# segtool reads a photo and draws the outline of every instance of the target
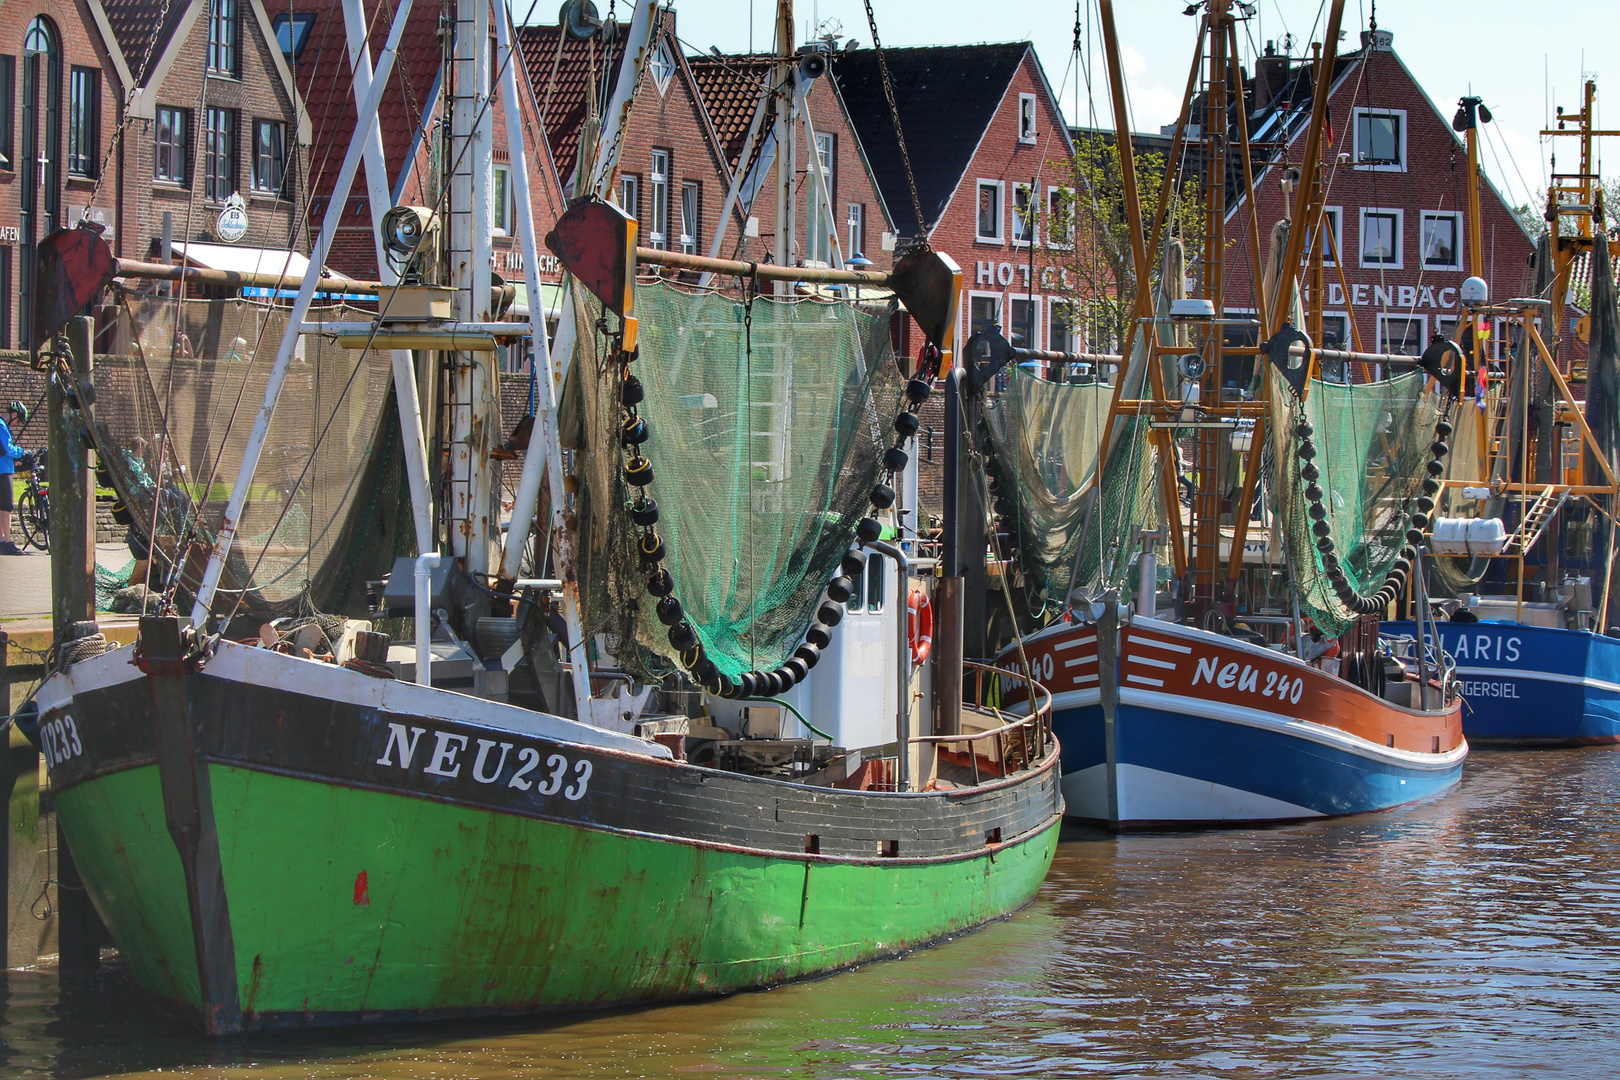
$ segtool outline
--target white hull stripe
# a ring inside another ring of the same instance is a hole
[[[1144,656],[1131,655],[1126,657],[1127,662],[1163,669],[1172,670],[1176,669],[1175,663]]]
[[[1514,669],[1459,667],[1455,672],[1460,676],[1470,676],[1480,678],[1514,678],[1538,680],[1569,685],[1579,685],[1613,692],[1620,693],[1620,683],[1598,679],[1587,676],[1541,671]]]
[[[1095,664],[1098,656],[1094,655],[1079,657],[1065,661],[1064,666],[1066,668],[1074,667],[1089,664]]]
[[[1072,680],[1073,685],[1077,686],[1096,683],[1099,681],[1099,676],[1095,674],[1075,675]]]
[[[1058,643],[1053,646],[1053,651],[1060,651],[1095,642],[1096,638],[1096,634],[1091,634],[1084,636],[1075,638]]]
[[[1133,674],[1129,674],[1125,676],[1125,682],[1138,684],[1146,686],[1161,687],[1164,685],[1163,680],[1144,677]]]
[[[1190,655],[1192,651],[1190,647],[1133,633],[1126,636],[1130,642]]]
[[[1436,754],[1403,750],[1381,745],[1337,729],[1254,708],[1160,692],[1137,690],[1121,687],[1120,703],[1139,707],[1270,730],[1292,737],[1301,738],[1401,767],[1430,771],[1442,771],[1457,767],[1469,753],[1467,741],[1452,750]]]

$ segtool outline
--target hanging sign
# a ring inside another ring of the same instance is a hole
[[[248,227],[248,221],[244,201],[239,194],[232,194],[228,199],[217,220],[215,233],[217,238],[228,243],[234,243],[245,237]]]

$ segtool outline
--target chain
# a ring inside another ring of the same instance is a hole
[[[904,136],[885,56],[880,42],[871,0],[865,0],[865,8],[873,43],[878,59],[883,88],[893,124],[914,210],[918,225],[918,240],[925,250],[927,246],[927,227]]]

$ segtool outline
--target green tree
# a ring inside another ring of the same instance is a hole
[[[1124,197],[1121,156],[1113,138],[1103,132],[1082,133],[1076,140],[1070,183],[1052,208],[1053,219],[1047,231],[1049,253],[1067,270],[1072,288],[1069,316],[1072,330],[1083,332],[1092,351],[1116,351],[1122,346],[1138,287],[1132,251],[1130,218]],[[1184,178],[1172,197],[1160,243],[1171,237],[1182,241],[1188,267],[1200,256],[1202,225],[1202,190],[1196,179]],[[1165,154],[1151,152],[1135,154],[1138,195],[1144,229],[1149,230],[1167,179]],[[1150,252],[1150,262],[1156,275],[1160,252]]]
[[[1513,208],[1512,212],[1533,239],[1538,239],[1548,232],[1549,225],[1545,217],[1547,202],[1547,192],[1545,188],[1537,191],[1534,203],[1521,204]],[[1620,220],[1620,178],[1611,178],[1601,183],[1602,199],[1607,225],[1612,230]]]

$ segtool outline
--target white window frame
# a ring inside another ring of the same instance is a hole
[[[648,243],[653,249],[668,250],[668,198],[670,181],[671,155],[667,149],[653,149],[650,153],[648,178],[650,195]]]
[[[1046,193],[1047,247],[1053,249],[1069,250],[1073,248],[1073,239],[1076,223],[1074,219],[1075,203],[1074,193],[1072,189],[1058,185],[1049,185]],[[1069,202],[1069,218],[1066,231],[1060,233],[1053,223],[1056,219],[1054,202],[1059,194],[1067,194]]]
[[[1333,224],[1331,229],[1333,241],[1331,254],[1324,247],[1322,258],[1322,265],[1332,267],[1338,265],[1338,260],[1334,257],[1343,254],[1343,206],[1323,206],[1323,220],[1332,220]]]
[[[865,230],[864,203],[847,203],[846,228],[847,236],[846,259],[859,255],[864,256]]]
[[[1352,109],[1351,126],[1353,153],[1353,167],[1360,171],[1407,172],[1408,157],[1407,152],[1408,138],[1407,111],[1403,109],[1356,107]],[[1359,136],[1361,119],[1365,116],[1390,116],[1399,118],[1398,160],[1395,164],[1364,163]]]
[[[1462,271],[1464,262],[1464,243],[1463,214],[1459,211],[1423,210],[1420,214],[1419,245],[1420,261],[1420,269],[1442,271]],[[1429,263],[1425,246],[1424,229],[1429,220],[1450,219],[1454,226],[1454,244],[1453,259],[1449,264]]]
[[[1048,296],[1045,301],[1046,318],[1044,323],[1048,347],[1054,351],[1066,351],[1073,352],[1074,339],[1078,331],[1068,320],[1064,320],[1064,328],[1069,348],[1058,350],[1053,346],[1052,329],[1060,308],[1078,303],[1070,298],[1058,296]]]
[[[1029,184],[1015,183],[1013,187],[1013,198],[1010,202],[1011,242],[1014,247],[1023,248],[1039,243],[1039,207],[1035,200],[1036,193]],[[1026,202],[1026,212],[1021,215],[1016,207],[1020,194],[1024,195]],[[1021,217],[1025,222],[1028,235],[1019,236],[1019,224]]]
[[[1031,297],[1026,294],[1013,293],[1008,295],[1005,304],[1004,334],[1009,342],[1013,342],[1015,331],[1013,320],[1013,308],[1015,304],[1027,302],[1030,306],[1030,342],[1016,347],[1037,350],[1042,349],[1042,326],[1041,315],[1044,309],[1043,298],[1039,295]]]
[[[1354,339],[1350,324],[1351,316],[1347,310],[1324,310],[1322,314],[1324,319],[1344,319],[1344,326],[1343,349],[1350,350]],[[1328,347],[1317,341],[1316,346],[1322,348]]]
[[[639,199],[641,180],[640,174],[626,173],[621,173],[618,194],[620,202],[620,208],[625,214],[633,219],[637,219],[639,215]]]
[[[965,328],[965,335],[961,340],[965,342],[974,332],[973,301],[980,298],[993,300],[996,306],[994,324],[1000,327],[1004,327],[1005,294],[1001,292],[971,290],[966,292],[963,302],[963,312]]]
[[[675,70],[674,60],[668,48],[667,40],[661,40],[647,68],[661,97],[666,94]]]
[[[697,254],[698,230],[701,226],[701,184],[696,181],[683,181],[681,187],[681,230],[679,239],[681,253]]]
[[[1019,110],[1018,116],[1019,130],[1019,142],[1026,144],[1035,144],[1038,139],[1038,111],[1036,94],[1028,93],[1020,93],[1018,98]]]
[[[975,241],[981,243],[992,243],[1003,246],[1006,236],[1006,227],[1005,220],[1007,216],[1005,181],[979,178],[975,188]],[[993,235],[980,232],[979,202],[985,188],[995,188],[997,203],[996,224],[996,231]]]
[[[1420,322],[1419,345],[1419,353],[1414,355],[1420,355],[1428,337],[1428,315],[1402,312],[1388,313],[1378,312],[1376,351],[1385,354],[1393,352],[1387,346],[1388,338],[1384,329],[1390,320],[1399,320],[1403,321],[1416,320]]]
[[[1397,208],[1373,207],[1362,207],[1359,212],[1358,235],[1358,264],[1360,268],[1369,269],[1400,270],[1404,268],[1404,210]],[[1367,217],[1372,214],[1383,215],[1393,215],[1395,219],[1394,254],[1394,262],[1369,261],[1366,257],[1365,246]]]
[[[490,194],[491,204],[492,231],[495,236],[511,236],[511,169],[509,165],[493,165],[492,169]],[[504,183],[498,183],[496,177],[505,176]],[[501,195],[497,201],[497,191]]]

